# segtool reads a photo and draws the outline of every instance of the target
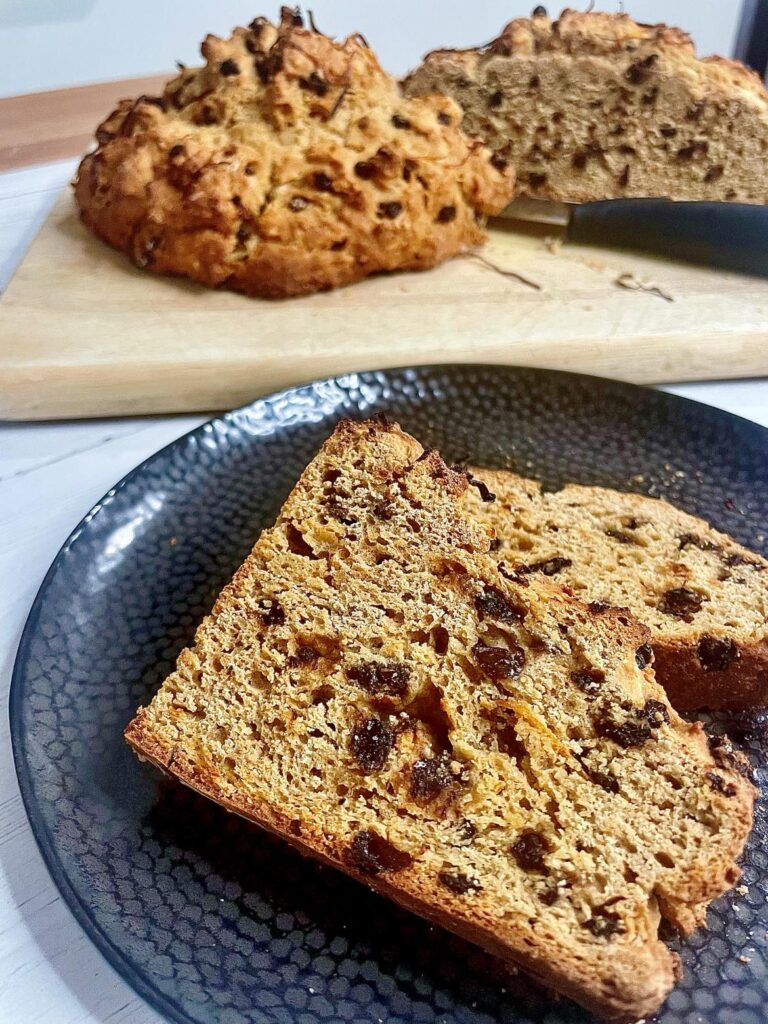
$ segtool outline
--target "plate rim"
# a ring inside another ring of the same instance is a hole
[[[260,396],[234,409],[217,413],[167,443],[141,461],[113,485],[82,517],[61,544],[37,589],[23,626],[15,653],[8,694],[9,735],[16,778],[30,830],[49,876],[68,910],[98,952],[121,979],[152,1009],[174,1024],[197,1024],[192,1017],[156,985],[152,985],[135,969],[125,953],[96,921],[72,882],[59,858],[56,847],[37,810],[37,801],[32,780],[33,773],[26,759],[27,730],[23,722],[22,698],[23,674],[28,658],[28,651],[51,580],[81,534],[102,511],[109,509],[119,495],[137,476],[171,449],[182,445],[218,423],[229,424],[260,405],[267,406],[284,398],[354,377],[403,374],[408,372],[435,373],[468,369],[499,371],[503,374],[520,372],[590,382],[628,393],[645,392],[664,405],[678,406],[682,404],[706,410],[708,414],[737,421],[761,436],[768,453],[768,428],[735,413],[649,385],[639,384],[601,376],[544,367],[467,361],[418,364],[350,371],[313,379]]]

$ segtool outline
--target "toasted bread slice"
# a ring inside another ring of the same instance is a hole
[[[468,480],[394,425],[342,423],[309,466],[271,529],[264,532],[154,699],[128,726],[125,736],[136,752],[194,789],[495,953],[607,1018],[625,1024],[655,1011],[674,983],[679,961],[657,937],[661,915],[686,932],[703,923],[707,903],[736,881],[738,857],[750,827],[754,790],[728,748],[710,750],[701,726],[684,723],[670,707],[649,666],[637,666],[649,632],[621,610],[591,610],[542,578],[508,580],[488,554],[491,534],[460,506]]]
[[[474,488],[467,493],[468,508],[495,532],[494,554],[513,571],[544,573],[584,600],[626,607],[651,630],[656,676],[677,710],[745,710],[768,705],[768,561],[698,519],[663,501],[637,494],[571,485],[556,493],[543,493],[538,483],[508,472],[477,469],[477,473],[496,495],[497,501],[483,504]]]
[[[757,74],[738,63],[717,57],[699,59],[687,34],[673,27],[637,24],[626,14],[565,11],[557,21],[541,15],[513,20],[492,43],[478,49],[435,51],[404,81],[407,96],[441,94],[455,99],[464,110],[463,129],[485,141],[495,152],[499,165],[506,163],[517,172],[520,194],[564,202],[580,202],[618,198],[658,196],[681,200],[709,200],[766,203],[768,197],[768,94]]]

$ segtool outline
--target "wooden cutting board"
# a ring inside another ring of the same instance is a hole
[[[548,236],[558,229],[498,220],[480,257],[462,257],[430,272],[379,276],[352,287],[299,299],[264,302],[138,271],[81,227],[68,194],[61,197],[0,301],[0,417],[23,419],[213,410],[235,406],[280,387],[342,372],[420,363],[463,361],[508,363],[574,370],[642,383],[768,375],[768,282],[621,252],[555,243]],[[510,274],[520,274],[538,289]]]

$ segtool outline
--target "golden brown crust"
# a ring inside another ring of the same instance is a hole
[[[270,298],[301,294],[351,283],[378,271],[428,268],[484,240],[484,217],[502,209],[512,195],[513,173],[490,162],[493,155],[461,133],[459,109],[447,98],[406,100],[359,36],[340,43],[302,26],[286,7],[277,30],[262,18],[224,40],[209,35],[203,44],[204,68],[185,70],[167,86],[162,97],[123,101],[97,130],[97,149],[84,157],[73,185],[84,222],[105,241],[128,254],[137,266]]]
[[[440,93],[454,97],[464,109],[464,129],[484,139],[516,169],[521,194],[558,201],[575,202],[627,197],[660,196],[683,200],[768,202],[768,94],[757,74],[737,62],[717,57],[698,58],[688,34],[670,26],[637,24],[628,15],[566,10],[558,20],[536,17],[513,20],[491,44],[475,50],[432,51],[404,83],[409,95]]]
[[[731,885],[751,817],[753,789],[730,763],[713,760],[700,727],[683,722],[667,704],[649,666],[640,669],[636,651],[648,641],[649,631],[621,609],[587,607],[544,579],[518,580],[503,575],[489,557],[490,531],[459,509],[468,479],[392,425],[343,423],[306,469],[271,529],[265,531],[149,707],[140,710],[125,735],[134,749],[186,784],[535,975],[611,1020],[625,1024],[655,1010],[674,981],[678,962],[658,938],[659,910],[684,931],[701,923],[707,902]]]

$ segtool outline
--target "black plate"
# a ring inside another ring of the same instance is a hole
[[[511,467],[557,486],[569,480],[659,494],[713,522],[753,548],[767,550],[763,530],[768,520],[768,432],[736,417],[661,393],[576,375],[501,367],[459,365],[350,375],[278,394],[208,423],[157,454],[121,481],[83,521],[64,546],[41,587],[24,632],[11,687],[11,725],[18,776],[31,824],[53,878],[81,924],[108,960],[137,991],[173,1021],[227,1024],[314,1024],[321,1021],[472,1024],[572,1024],[590,1019],[581,1011],[504,972],[483,953],[410,915],[332,870],[316,866],[277,841],[137,763],[120,736],[134,709],[153,692],[219,591],[338,418],[385,411],[426,444],[437,445],[452,460]],[[711,928],[684,944],[685,977],[660,1015],[664,1024],[762,1024],[768,1007],[768,885],[765,811],[763,805],[743,868],[747,893],[728,895],[710,913]],[[747,745],[761,777],[766,763],[758,739]]]

